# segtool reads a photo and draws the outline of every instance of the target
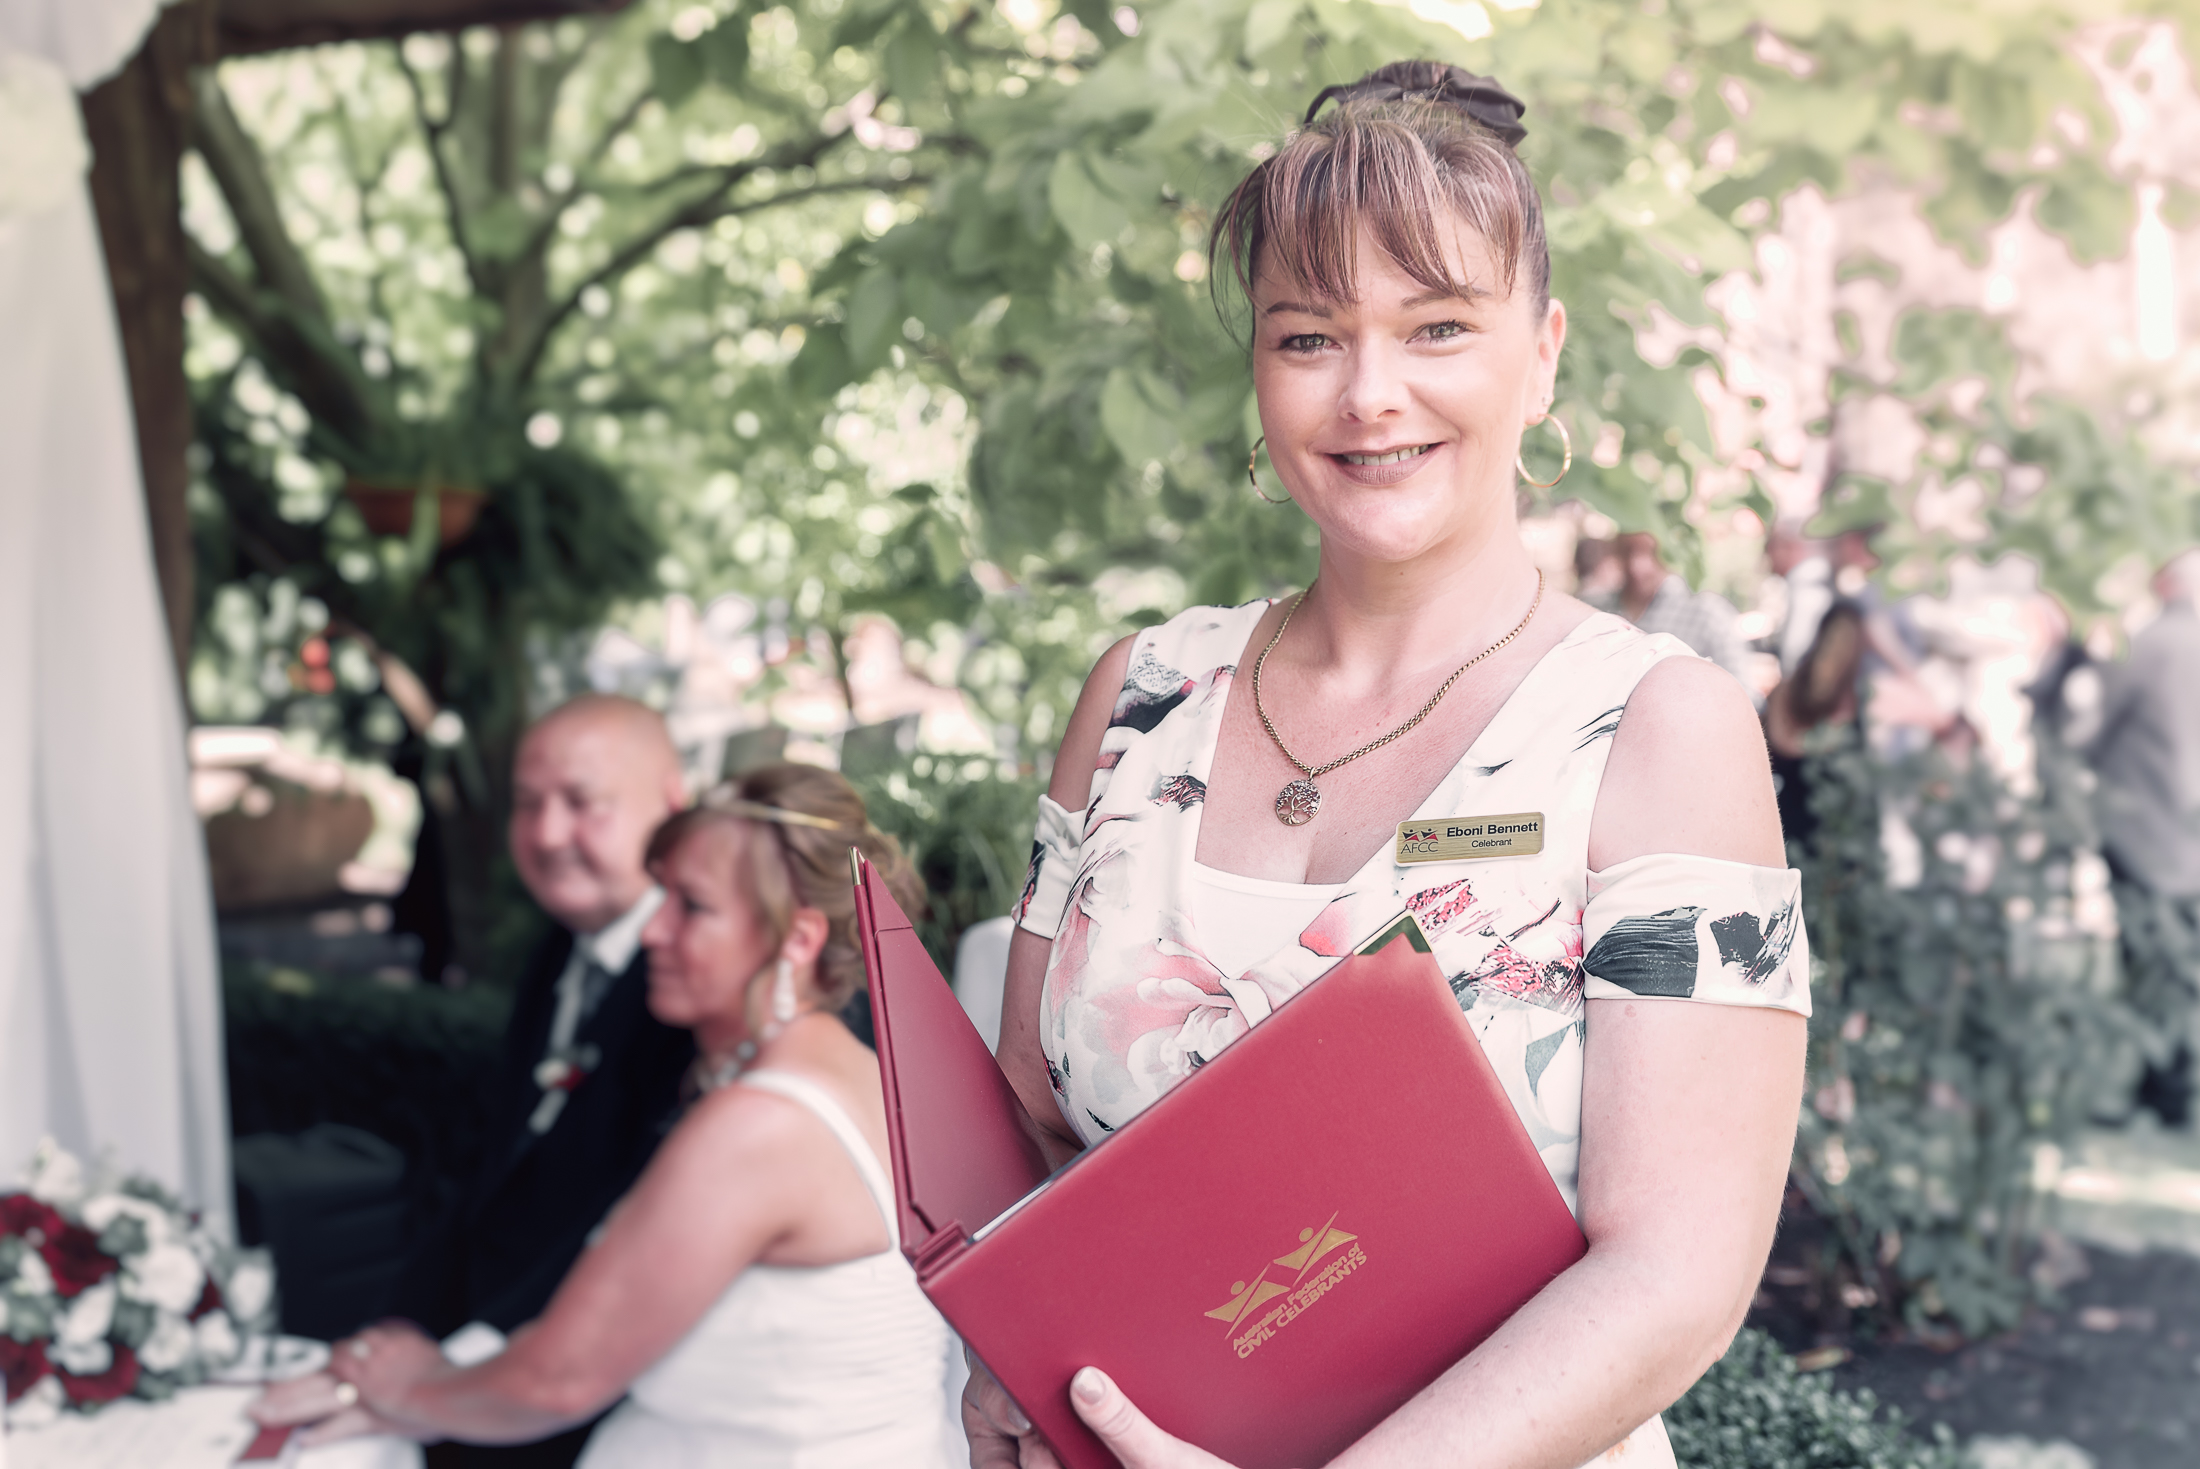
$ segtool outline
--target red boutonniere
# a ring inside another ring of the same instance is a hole
[[[537,1085],[545,1091],[561,1091],[569,1093],[577,1089],[600,1063],[600,1049],[592,1044],[555,1052],[538,1064],[533,1073]]]

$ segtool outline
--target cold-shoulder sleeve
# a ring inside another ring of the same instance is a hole
[[[1019,927],[1051,941],[1059,928],[1077,866],[1082,819],[1042,793],[1038,802],[1038,815],[1025,885],[1011,915]]]
[[[1583,919],[1585,999],[1672,998],[1810,1014],[1808,943],[1803,931],[1799,872],[1682,854],[1650,854],[1588,875],[1588,896]]]

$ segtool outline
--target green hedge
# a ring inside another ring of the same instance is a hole
[[[245,962],[225,968],[224,993],[232,1130],[238,1137],[260,1132],[292,1132],[323,1122],[347,1123],[381,1137],[407,1153],[408,1191],[418,1203],[432,1203],[479,1168],[510,993],[489,986],[392,988],[369,980],[328,978],[281,966]]]
[[[1889,1409],[1884,1416],[1870,1391],[1852,1394],[1836,1389],[1825,1377],[1799,1372],[1792,1360],[1767,1334],[1745,1328],[1719,1362],[1664,1415],[1678,1464],[1685,1469],[1960,1469],[1963,1459],[1943,1426],[1930,1443],[1911,1435],[1899,1413]]]
[[[2042,737],[2037,790],[2012,790],[1979,759],[1960,765],[1935,752],[1888,763],[1853,741],[1824,752],[1810,764],[1818,836],[1803,862],[1803,899],[1815,963],[1809,1087],[1795,1154],[1794,1178],[1827,1228],[1825,1248],[1811,1259],[1820,1298],[1860,1312],[1877,1327],[1976,1337],[2014,1325],[2038,1293],[2026,1272],[2038,1200],[2031,1179],[2041,1145],[2067,1147],[2094,1116],[2123,1106],[2137,1075],[2147,1025],[2127,1000],[2113,940],[2103,933],[2101,877],[2087,775],[2067,752]],[[1896,878],[1884,839],[1890,816],[1900,816],[1916,839],[1914,871]]]

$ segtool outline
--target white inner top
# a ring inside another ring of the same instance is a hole
[[[1293,884],[1228,873],[1193,861],[1189,865],[1189,911],[1207,958],[1226,979],[1240,979],[1252,966],[1292,942],[1348,884]]]

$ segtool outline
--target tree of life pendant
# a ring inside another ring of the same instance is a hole
[[[1287,826],[1295,827],[1306,824],[1318,813],[1322,794],[1311,780],[1299,779],[1291,782],[1282,788],[1275,799],[1274,809],[1278,820]]]

